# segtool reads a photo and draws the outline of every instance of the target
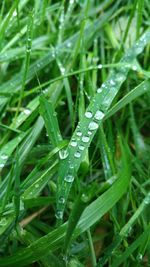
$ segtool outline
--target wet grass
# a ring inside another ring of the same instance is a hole
[[[0,140],[0,266],[95,266],[99,267],[106,266],[149,266],[150,260],[150,232],[149,215],[150,193],[149,166],[150,158],[149,154],[150,140],[149,136],[150,71],[149,67],[150,35],[149,23],[150,13],[149,2],[140,0],[130,1],[72,1],[13,1],[6,0],[1,2],[0,26]]]

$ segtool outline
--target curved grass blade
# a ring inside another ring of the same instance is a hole
[[[106,136],[104,132],[103,125],[100,125],[99,132],[99,143],[101,155],[103,167],[105,175],[105,179],[107,180],[111,177],[115,175],[115,169],[112,156],[110,149],[107,142]]]
[[[42,118],[40,116],[32,129],[30,133],[27,131],[29,134],[27,138],[26,138],[21,146],[18,150],[19,156],[19,164],[21,167],[23,163],[27,157],[31,149],[36,141],[44,126],[44,122]],[[0,185],[0,199],[2,198],[5,192],[6,185],[9,178],[10,172]],[[15,146],[16,148],[16,144],[15,142]]]
[[[59,169],[58,180],[57,209],[57,214],[60,214],[60,218],[57,217],[60,222],[62,221],[64,211],[66,202],[76,173],[95,134],[106,114],[111,104],[118,92],[122,84],[126,79],[129,69],[127,64],[132,64],[139,53],[140,54],[142,52],[145,46],[150,40],[150,31],[146,31],[136,44],[126,52],[125,56],[121,59],[120,63],[125,63],[124,68],[120,68],[115,70],[111,72],[108,78],[105,83],[101,85],[101,90],[98,90],[96,94],[91,101],[85,113],[85,115],[82,119],[78,124],[76,129],[65,152],[65,157],[61,158],[60,167]],[[64,203],[61,203],[60,200],[64,196]]]
[[[113,115],[128,104],[134,100],[138,97],[147,92],[150,88],[150,81],[149,79],[145,81],[144,81],[141,83],[136,87],[128,93],[120,100],[110,109],[109,110],[106,115],[104,119],[104,120],[112,116]]]
[[[28,72],[30,61],[30,56],[32,44],[33,28],[33,12],[30,12],[29,14],[27,30],[27,37],[26,50],[26,54],[24,66],[24,69],[22,81],[22,85],[21,87],[19,99],[17,109],[14,120],[15,123],[15,120],[19,112],[24,94],[25,85]]]
[[[17,148],[16,155],[14,170],[14,175],[15,179],[14,184],[14,188],[13,192],[14,196],[14,203],[15,219],[15,224],[17,224],[19,216],[20,210],[20,175],[21,169],[19,165],[19,159],[18,150]]]
[[[57,115],[54,109],[52,102],[48,102],[44,96],[40,96],[40,112],[44,120],[48,135],[49,135],[49,138],[53,146],[54,147],[58,146],[62,139],[59,127],[58,121],[56,115]]]
[[[2,45],[2,43],[5,31],[9,23],[14,11],[16,8],[18,4],[18,0],[15,0],[12,6],[11,7],[9,12],[5,17],[3,21],[0,26],[0,41]]]
[[[25,134],[24,132],[19,135],[15,138],[10,141],[5,145],[1,148],[0,153],[0,169],[2,169],[5,165],[8,159],[11,155],[15,149],[27,134],[28,132],[28,130]]]
[[[21,197],[24,202],[24,199],[29,199],[33,197],[36,197],[42,190],[51,178],[55,171],[56,165],[57,167],[57,162],[56,162],[46,170],[37,180],[33,183],[32,184],[29,188],[27,188]]]
[[[86,204],[87,203],[83,202],[82,198],[82,194],[80,194],[74,204],[74,206],[71,213],[69,217],[66,233],[64,244],[64,252],[67,252],[67,250],[69,247],[73,233],[80,218],[82,213],[86,206]]]

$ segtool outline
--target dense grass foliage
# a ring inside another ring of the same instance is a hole
[[[32,1],[26,0],[2,0],[0,4],[0,163],[0,266],[6,266],[83,267],[150,266],[150,217],[149,213],[150,203],[150,135],[150,27],[150,6],[148,0],[121,1],[107,0],[71,0],[67,1],[39,0]]]

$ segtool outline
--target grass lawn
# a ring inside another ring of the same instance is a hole
[[[131,267],[150,266],[150,107],[150,0],[53,0],[0,0],[0,7],[0,266],[70,267]]]

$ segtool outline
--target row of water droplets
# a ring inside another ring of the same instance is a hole
[[[81,158],[83,150],[84,151],[86,147],[86,146],[90,141],[90,136],[91,136],[93,132],[97,130],[99,126],[98,122],[103,119],[104,115],[104,114],[101,110],[97,110],[95,114],[94,114],[90,111],[86,111],[85,114],[86,119],[90,120],[89,124],[88,125],[87,133],[85,136],[82,132],[79,125],[77,126],[77,130],[75,134],[76,136],[76,138],[72,138],[72,140],[70,142],[70,148],[71,146],[74,150],[74,158],[78,159]],[[73,166],[70,162],[69,164],[69,169],[64,179],[64,181],[68,183],[72,183],[74,179],[74,174],[73,176],[75,164]],[[59,152],[60,159],[65,159],[67,158],[69,154],[68,150],[63,150]],[[57,210],[56,214],[56,218],[58,219],[62,219],[63,215],[63,211],[59,210]],[[58,203],[63,205],[65,202],[65,198],[62,196],[60,196],[58,201],[60,202]]]
[[[0,170],[4,167],[6,162],[8,158],[8,155],[6,154],[1,154],[0,157]]]
[[[77,160],[81,158],[82,154],[86,147],[89,143],[91,138],[91,135],[97,130],[99,126],[99,122],[103,119],[105,115],[103,111],[101,110],[97,110],[97,111],[93,113],[92,111],[88,110],[85,113],[86,120],[90,120],[89,121],[87,129],[87,134],[83,134],[80,126],[78,125],[76,130],[75,135],[70,142],[70,147],[74,148],[73,155],[76,160]],[[111,87],[115,86],[117,82],[121,83],[124,81],[125,77],[126,76],[122,73],[118,73],[120,74],[116,74],[115,79],[110,79],[108,82],[110,86]],[[74,179],[73,170],[75,165],[74,161],[74,166],[70,165],[69,164],[69,169],[64,179],[64,181],[68,183],[72,183]],[[59,155],[60,159],[66,159],[69,155],[68,149],[66,150],[60,150]],[[102,87],[97,89],[97,94],[102,93],[103,90],[107,90],[109,85],[105,83],[100,86]],[[56,215],[57,219],[62,219],[63,215],[63,213],[61,210],[57,210],[57,211]],[[64,205],[65,201],[64,197],[60,196],[59,199],[59,203]],[[99,66],[100,69],[103,66]]]
[[[77,159],[81,159],[82,153],[85,149],[87,144],[89,143],[91,138],[90,137],[93,133],[93,132],[97,130],[99,126],[99,121],[100,121],[104,118],[105,114],[102,110],[98,110],[94,113],[89,110],[88,109],[85,113],[85,117],[89,120],[89,123],[87,129],[87,134],[85,135],[84,136],[78,124],[76,132],[75,134],[76,136],[75,138],[74,136],[70,142],[70,147],[74,148],[73,156]],[[127,68],[129,68],[129,65],[127,64],[126,68],[121,68],[118,72],[114,73],[111,75],[109,80],[103,84],[102,85],[101,87],[97,89],[97,96],[103,92],[104,91],[106,96],[110,89],[111,91],[116,93],[118,87],[123,83],[126,78]],[[72,183],[74,179],[74,175],[73,175],[68,172],[64,179],[66,183]],[[67,158],[69,154],[68,150],[63,150],[65,151],[60,151],[59,155],[61,159],[65,159]],[[110,104],[113,97],[108,98],[106,97],[105,103],[107,108],[108,108]],[[59,211],[58,209],[56,217],[60,220],[63,216],[63,213],[60,209]],[[65,199],[61,196],[59,199],[59,203],[63,204],[65,203]],[[98,68],[102,68],[102,65],[98,65]],[[75,164],[76,160],[74,163],[74,167],[76,165]],[[93,99],[94,103],[95,99]]]

